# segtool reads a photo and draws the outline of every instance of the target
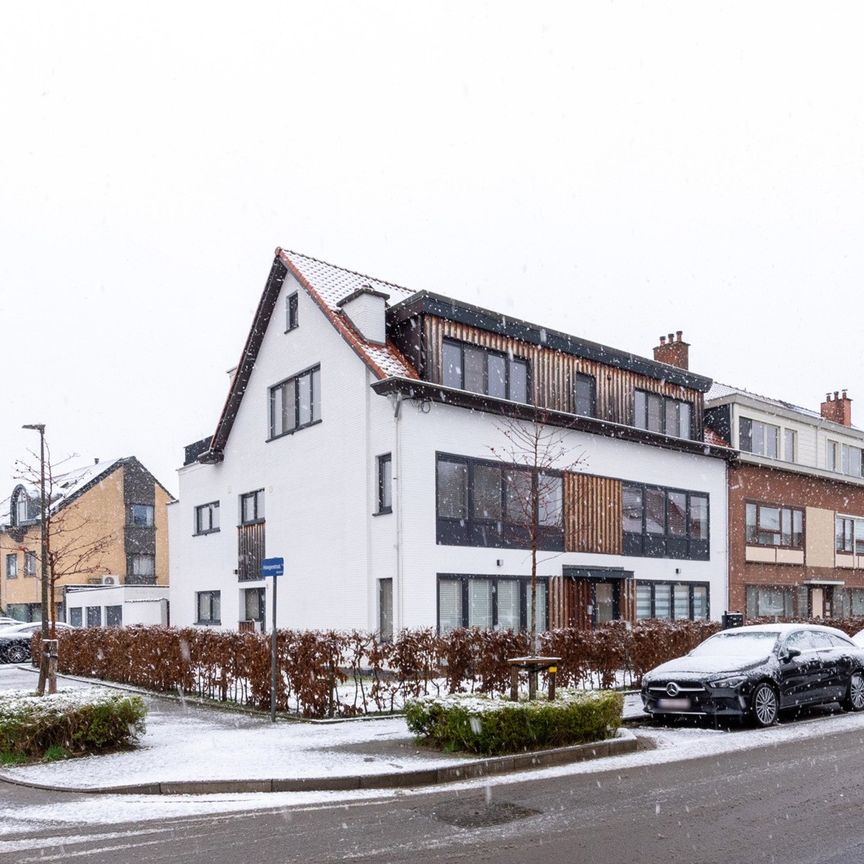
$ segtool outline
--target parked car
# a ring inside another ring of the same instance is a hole
[[[706,716],[714,718],[751,718],[758,726],[770,726],[777,721],[779,712],[807,705],[840,701],[847,710],[858,711],[864,709],[864,650],[841,631],[827,626],[795,624],[768,624],[729,629],[710,637],[688,654],[658,666],[644,676],[642,687],[643,710],[653,716]]]
[[[31,656],[31,642],[33,634],[41,630],[42,622],[32,622],[24,623],[18,622],[14,625],[0,628],[0,663],[19,663],[28,660]],[[59,629],[73,629],[70,625],[60,622],[56,622],[55,627]]]
[[[0,628],[3,628],[21,623],[19,620],[9,617],[4,616],[0,616]]]

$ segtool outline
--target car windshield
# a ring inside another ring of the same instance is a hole
[[[690,652],[690,656],[706,657],[711,656],[731,656],[756,659],[764,657],[772,651],[777,641],[779,633],[775,631],[741,632],[725,631],[715,635],[702,643]]]

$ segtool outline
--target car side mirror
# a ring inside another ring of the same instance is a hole
[[[802,652],[800,649],[790,647],[785,649],[782,654],[782,658],[786,661],[792,660],[796,657],[800,656]]]

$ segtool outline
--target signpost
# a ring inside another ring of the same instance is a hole
[[[280,557],[262,559],[261,566],[262,577],[273,577],[272,606],[271,649],[271,722],[275,723],[276,717],[277,645],[276,610],[278,577],[284,575],[284,559]]]

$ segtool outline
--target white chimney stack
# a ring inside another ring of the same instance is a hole
[[[387,294],[377,291],[370,286],[364,285],[339,301],[337,305],[351,322],[362,338],[371,343],[382,344],[386,343],[386,301],[390,298]]]

